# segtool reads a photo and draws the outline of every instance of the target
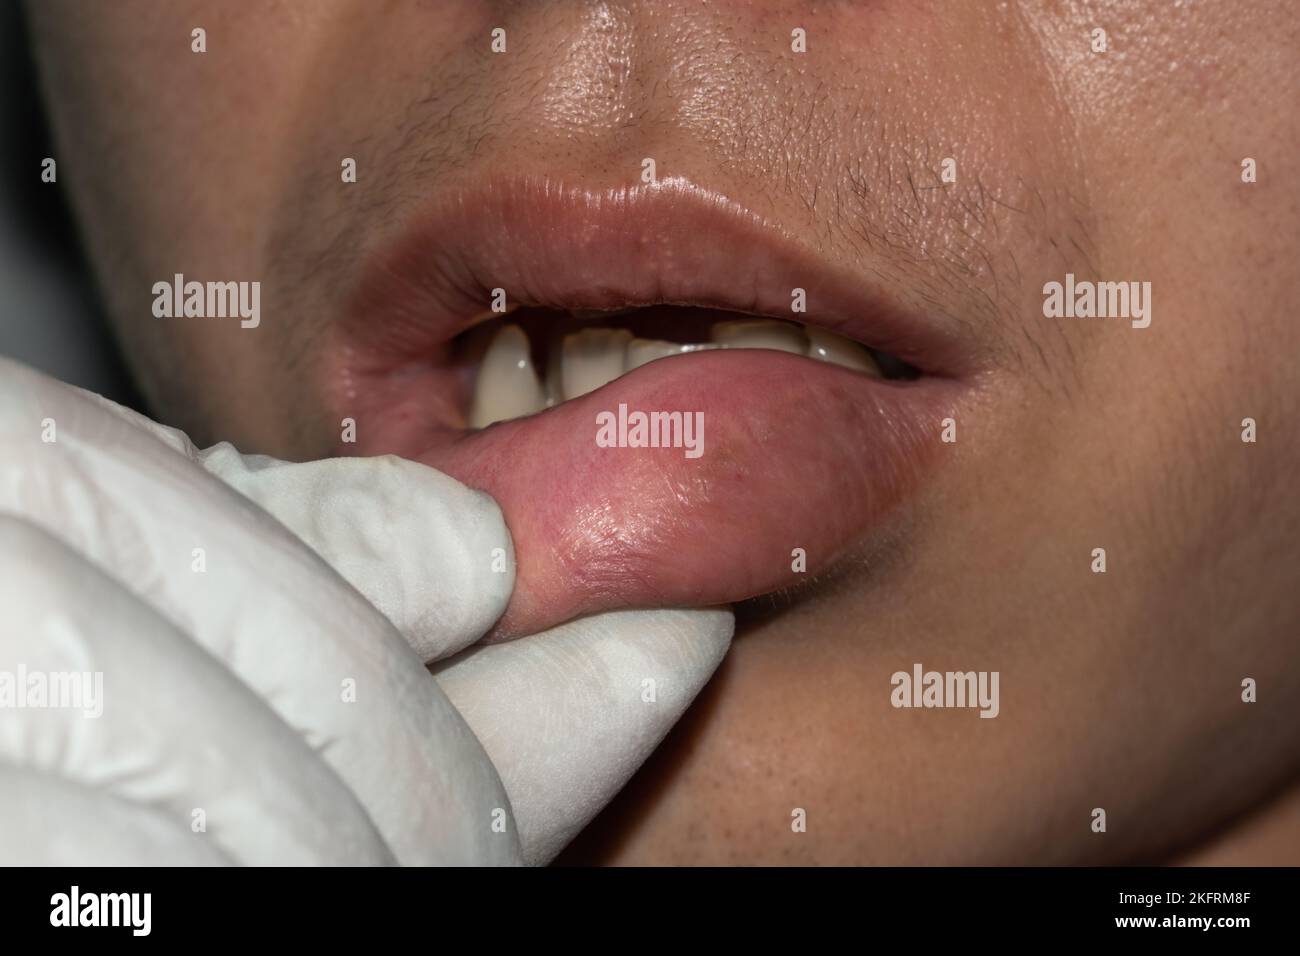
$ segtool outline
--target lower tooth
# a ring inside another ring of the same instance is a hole
[[[470,427],[481,428],[493,423],[535,413],[545,408],[546,400],[532,360],[530,344],[526,334],[518,325],[506,325],[498,332],[484,355],[477,379],[470,419]]]
[[[565,337],[562,350],[561,369],[561,392],[565,400],[572,399],[595,390],[624,374],[625,350],[632,339],[631,331],[624,329],[590,328]]]
[[[881,371],[875,361],[864,347],[851,340],[820,328],[808,327],[806,331],[809,342],[807,353],[808,357],[879,376]]]
[[[801,329],[783,321],[754,319],[750,320],[736,320],[717,323],[712,330],[712,341],[730,348],[747,348],[770,349],[805,355],[807,348],[807,341]]]

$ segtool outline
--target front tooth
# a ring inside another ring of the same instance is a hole
[[[532,361],[530,344],[526,334],[518,325],[506,325],[498,332],[484,355],[477,379],[470,421],[472,427],[481,428],[497,421],[502,421],[534,413],[545,408],[545,397]]]
[[[804,355],[806,351],[806,340],[800,328],[788,323],[774,320],[755,319],[751,320],[736,320],[717,323],[712,330],[712,341],[733,348],[749,348],[772,349]]]
[[[565,337],[562,350],[561,389],[564,400],[575,398],[595,390],[623,374],[625,349],[632,339],[632,333],[625,329],[590,328]]]
[[[879,376],[881,371],[874,359],[866,349],[852,340],[820,328],[810,327],[805,329],[809,342],[807,353],[808,357]]]

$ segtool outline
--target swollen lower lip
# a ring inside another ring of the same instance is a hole
[[[504,639],[531,633],[580,615],[622,607],[706,606],[738,601],[798,583],[827,566],[872,531],[913,482],[919,464],[940,447],[938,424],[956,394],[950,381],[905,388],[771,349],[707,350],[652,363],[540,415],[504,422],[410,456],[491,494],[501,505],[515,542],[518,570],[515,594],[492,639]],[[675,447],[602,447],[596,440],[599,416],[624,406],[631,410],[702,413],[705,453],[694,460]]]

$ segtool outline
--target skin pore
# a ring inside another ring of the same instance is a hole
[[[42,1],[28,7],[60,165],[105,302],[153,416],[194,436],[291,459],[329,455],[339,422],[326,411],[329,337],[370,253],[393,239],[413,205],[496,175],[537,176],[599,190],[637,183],[643,157],[796,233],[836,267],[866,272],[899,289],[905,305],[965,328],[984,360],[940,465],[882,529],[798,592],[741,606],[735,647],[693,710],[605,816],[570,850],[570,859],[627,862],[957,863],[1300,862],[1300,721],[1297,396],[1300,119],[1278,96],[1300,86],[1300,12],[1282,0],[1219,6],[1172,2],[924,3],[650,2],[268,2],[256,4]],[[261,281],[261,322],[154,319],[151,287],[174,276]],[[890,675],[920,662],[929,669],[1000,672],[1000,714],[891,707]],[[1044,317],[1043,285],[1078,280],[1151,282],[1151,323]],[[356,158],[357,182],[340,181],[342,158]],[[791,52],[792,28],[807,31],[807,53]],[[1258,682],[1258,703],[1242,702],[1242,679]],[[506,29],[507,52],[490,51],[493,28]],[[1257,422],[1258,441],[1242,442],[1243,418]],[[1106,809],[1107,832],[1092,831],[1093,808]],[[1243,159],[1256,160],[1257,182],[1242,182]],[[191,51],[194,28],[206,30],[206,53]],[[1092,572],[1095,548],[1106,549],[1106,574]],[[794,809],[807,811],[806,833],[791,830]]]

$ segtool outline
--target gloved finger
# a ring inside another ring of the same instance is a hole
[[[198,460],[212,473],[272,514],[321,556],[394,624],[426,663],[448,656],[477,641],[504,612],[514,586],[515,566],[512,542],[499,508],[490,497],[424,465],[394,456],[331,459],[294,464],[259,455],[243,456],[226,442],[198,453]]]
[[[215,866],[235,863],[211,840],[179,823],[165,811],[119,798],[111,793],[79,785],[65,778],[31,770],[0,766],[0,860],[6,866]]]
[[[30,783],[38,773],[147,808],[181,828],[201,819],[206,829],[194,841],[208,841],[218,853],[244,863],[308,864],[385,863],[394,859],[354,795],[307,744],[225,668],[147,606],[58,540],[25,521],[0,515],[0,548],[7,570],[0,578],[0,673],[8,675],[12,700],[0,713],[0,763],[26,771]],[[157,827],[144,828],[139,813],[131,815],[144,836],[157,835]],[[64,821],[47,817],[43,835]]]
[[[512,540],[500,510],[491,497],[429,467],[396,456],[341,458],[295,463],[260,455],[242,455],[226,441],[199,451],[182,431],[158,424],[145,416],[87,391],[72,390],[110,414],[151,435],[197,463],[270,513],[311,547],[388,618],[426,662],[446,657],[478,640],[502,615],[513,591],[516,570]],[[0,358],[0,375],[10,368],[35,374]]]
[[[516,568],[512,540],[499,507],[488,494],[471,489],[442,472],[400,457],[342,458],[296,463],[259,455],[242,455],[226,441],[200,451],[182,433],[96,395],[83,393],[110,413],[151,434],[193,460],[277,518],[368,599],[398,629],[425,663],[444,658],[477,641],[503,615],[514,587]]]
[[[478,736],[505,783],[519,828],[526,863],[548,863],[617,793],[678,720],[723,659],[734,631],[734,617],[729,609],[688,610],[615,611],[580,619],[514,642],[476,646],[433,668],[440,684]]]
[[[195,464],[193,446],[184,435],[8,361],[0,360],[0,510],[20,514],[49,530],[144,600],[225,664],[314,746],[360,799],[399,861],[406,863],[508,863],[519,861],[518,842],[504,789],[482,747],[403,638],[386,619],[320,558],[267,513]]]

